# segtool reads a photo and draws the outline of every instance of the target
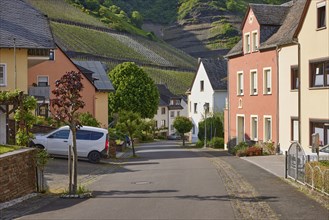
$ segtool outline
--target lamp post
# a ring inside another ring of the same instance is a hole
[[[202,106],[204,107],[205,117],[205,125],[204,140],[204,148],[206,148],[207,144],[207,131],[206,126],[207,112],[209,109],[209,103],[206,103]]]

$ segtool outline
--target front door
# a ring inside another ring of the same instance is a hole
[[[244,116],[238,116],[237,119],[237,144],[239,144],[241,142],[245,141],[245,133]]]

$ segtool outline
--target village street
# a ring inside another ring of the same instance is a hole
[[[18,219],[328,219],[329,212],[318,203],[311,199],[283,180],[258,167],[251,163],[236,157],[228,155],[225,151],[220,151],[205,149],[187,149],[180,147],[180,143],[167,141],[144,144],[137,147],[137,153],[140,158],[123,160],[120,166],[113,172],[101,175],[101,178],[96,179],[87,188],[93,191],[94,197],[89,199],[54,199],[46,205]]]

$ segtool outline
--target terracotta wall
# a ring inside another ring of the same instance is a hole
[[[35,159],[36,149],[22,149],[24,150],[15,151],[0,155],[0,203],[14,199],[28,194],[36,191],[36,164]]]

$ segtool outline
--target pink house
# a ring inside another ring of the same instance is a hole
[[[96,118],[101,123],[102,127],[107,127],[108,123],[108,92],[113,92],[114,89],[101,63],[96,61],[87,61],[73,62],[59,47],[51,52],[51,59],[47,61],[29,68],[28,73],[28,77],[29,95],[35,96],[38,100],[38,104],[37,115],[46,116],[46,117],[50,116],[51,109],[50,106],[50,100],[55,98],[51,91],[55,89],[55,81],[63,76],[67,72],[74,71],[83,73],[83,83],[84,87],[81,94],[86,106],[80,112],[88,112]]]
[[[242,40],[225,56],[228,60],[228,74],[229,88],[228,105],[225,114],[225,141],[229,147],[244,141],[266,142],[271,141],[278,143],[278,83],[278,51],[274,41],[270,43],[271,37],[279,30],[285,19],[292,4],[276,5],[250,4],[248,8],[244,19],[241,26]]]

